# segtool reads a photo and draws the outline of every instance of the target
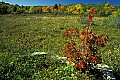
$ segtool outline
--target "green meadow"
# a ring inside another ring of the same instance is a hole
[[[32,80],[36,79],[37,80],[51,80],[49,79],[58,80],[60,79],[63,80],[67,79],[72,80],[84,80],[85,77],[86,79],[86,75],[82,74],[80,71],[76,71],[75,67],[59,64],[59,61],[52,59],[48,57],[47,59],[41,58],[39,56],[33,57],[29,56],[34,52],[45,52],[52,55],[59,55],[63,56],[62,53],[64,50],[64,45],[68,40],[65,35],[65,33],[66,29],[73,28],[78,28],[79,30],[80,31],[86,28],[89,24],[87,21],[88,17],[84,16],[76,15],[61,15],[41,14],[9,14],[5,15],[0,15],[0,74],[2,79],[17,79],[24,80],[28,79]],[[99,55],[102,59],[102,63],[106,64],[112,68],[114,73],[115,73],[115,76],[119,77],[120,75],[120,21],[120,17],[110,16],[108,17],[97,17],[93,18],[93,24],[92,28],[94,32],[95,33],[99,35],[100,34],[107,35],[110,37],[105,47],[99,49]],[[46,69],[43,67],[46,67],[41,65],[47,65]],[[94,77],[93,75],[93,79],[97,79]]]

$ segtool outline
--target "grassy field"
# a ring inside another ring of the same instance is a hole
[[[5,16],[1,16],[0,27],[1,32],[0,35],[1,39],[0,37],[1,45],[1,52],[18,52],[23,53],[30,52],[41,51],[54,52],[61,53],[63,45],[64,45],[65,40],[64,33],[67,28],[72,27],[78,27],[81,29],[83,27],[80,27],[82,25],[77,21],[79,20],[78,16],[62,16],[38,15],[4,15]]]
[[[88,25],[88,23],[84,20],[88,19],[85,17],[81,17],[78,15],[63,15],[37,14],[19,14],[17,15],[0,15],[0,49],[1,65],[3,65],[2,61],[6,59],[13,54],[13,55],[17,53],[21,54],[27,54],[39,51],[40,52],[44,51],[44,52],[56,54],[61,55],[61,54],[64,50],[64,45],[67,41],[67,39],[64,34],[65,30],[69,28],[75,28],[75,27],[81,30],[85,29]],[[120,75],[119,73],[120,69],[120,28],[115,27],[111,25],[105,25],[99,24],[105,19],[106,19],[105,17],[101,18],[95,17],[93,22],[95,22],[95,25],[93,25],[93,31],[97,34],[99,34],[108,35],[110,38],[108,42],[104,48],[99,51],[101,56],[103,60],[103,63],[107,64],[113,69],[116,74],[116,75]],[[8,62],[10,62],[11,61],[13,57],[11,57],[11,58]],[[38,73],[40,74],[36,76],[38,76],[42,73]],[[7,60],[5,61],[7,64]],[[1,69],[3,68],[5,67],[1,67]]]

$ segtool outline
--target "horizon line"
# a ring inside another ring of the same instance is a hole
[[[100,4],[104,5],[106,3],[99,3],[101,2],[95,3],[74,3],[66,4],[56,3],[52,5],[39,5],[41,4],[35,5],[25,5],[21,4],[13,3],[2,1],[0,1],[0,2],[4,2],[10,4],[11,5],[15,5],[16,4],[20,6],[23,6],[21,5],[26,6],[54,6],[56,4],[66,5],[75,4],[81,4],[85,5],[88,4],[92,4],[97,5],[95,4]],[[111,4],[111,5],[116,6],[120,6],[120,5],[115,5]]]

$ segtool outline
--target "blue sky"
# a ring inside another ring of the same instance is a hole
[[[103,4],[105,0],[4,0],[0,0],[1,1],[9,2],[11,4],[15,4],[27,6],[33,5],[34,6],[41,5],[42,6],[47,5],[48,6],[52,6],[57,3],[64,4],[73,4],[78,3],[89,4],[87,3],[91,4],[95,4],[98,3],[98,2]],[[109,1],[112,5],[119,5],[120,7],[120,0],[107,0],[105,1]]]

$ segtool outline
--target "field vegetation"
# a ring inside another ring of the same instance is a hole
[[[64,44],[66,44],[69,40],[65,35],[65,31],[70,28],[75,29],[73,28],[77,28],[80,32],[81,31],[87,28],[89,25],[87,14],[87,10],[89,11],[90,8],[96,6],[94,7],[99,6],[98,11],[93,19],[93,23],[92,27],[93,33],[96,33],[96,35],[101,34],[108,35],[109,37],[108,41],[103,48],[100,48],[98,52],[100,57],[102,58],[102,62],[103,64],[107,64],[112,69],[116,79],[120,79],[120,12],[119,7],[116,7],[109,4],[100,5],[76,5],[78,4],[72,5],[65,5],[63,6],[55,4],[54,6],[49,7],[41,6],[37,7],[31,6],[28,7],[16,5],[11,5],[0,2],[0,12],[1,10],[0,17],[0,78],[3,80],[12,80],[10,79],[17,80],[15,79],[24,80],[32,79],[45,80],[51,80],[49,79],[58,80],[66,80],[64,79],[71,80],[101,80],[101,77],[99,77],[94,73],[93,73],[89,76],[83,73],[82,72],[82,71],[75,67],[71,65],[66,65],[61,63],[61,61],[51,57],[52,54],[53,56],[58,55],[63,56],[61,52],[64,52]],[[48,56],[34,56],[30,55],[34,52],[45,52],[49,54]],[[54,11],[52,13],[50,9]],[[59,15],[59,9],[61,13]],[[38,12],[36,12],[37,10],[38,8]]]
[[[41,52],[43,51],[49,53],[53,55],[59,55],[63,56],[61,54],[64,50],[64,45],[68,40],[65,36],[64,32],[65,34],[66,29],[71,28],[78,28],[79,30],[83,30],[88,24],[89,23],[84,20],[88,17],[81,17],[78,15],[67,15],[69,16],[64,15],[60,15],[32,14],[19,14],[15,15],[9,14],[11,15],[1,15],[0,18],[0,54],[1,68],[0,66],[1,73],[1,77],[2,79],[7,78],[5,79],[10,79],[14,77],[15,80],[16,78],[23,79],[29,79],[36,78],[40,79],[45,78],[43,79],[52,78],[57,78],[56,77],[60,78],[67,79],[75,77],[75,79],[81,78],[85,78],[86,77],[81,76],[85,74],[77,75],[81,73],[79,71],[73,72],[75,71],[70,71],[69,74],[62,75],[65,71],[70,69],[75,70],[74,68],[68,68],[71,66],[59,66],[62,64],[59,64],[54,59],[50,61],[48,58],[48,61],[40,58],[36,56],[34,60],[33,57],[30,57],[30,54],[34,52]],[[95,33],[101,34],[108,35],[110,38],[108,42],[104,48],[99,51],[101,53],[100,55],[102,58],[102,62],[108,65],[113,69],[116,74],[120,76],[119,72],[120,68],[119,64],[120,58],[120,28],[116,26],[116,21],[114,26],[108,23],[108,26],[106,22],[106,18],[109,22],[109,17],[105,17],[101,18],[99,17],[95,17],[93,21],[95,23],[94,24],[93,28]],[[50,67],[46,69],[41,67],[37,67],[37,65],[42,65],[43,63]],[[52,68],[54,67],[53,71],[51,71],[51,67]],[[46,71],[45,75],[42,73]],[[59,71],[61,72],[55,72],[57,71],[55,70]],[[40,75],[43,74],[42,76]],[[57,76],[55,77],[52,76]]]

